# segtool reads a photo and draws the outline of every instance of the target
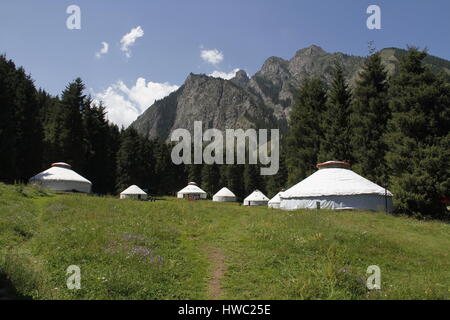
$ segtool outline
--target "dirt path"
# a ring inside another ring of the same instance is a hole
[[[213,270],[211,274],[211,278],[208,285],[208,295],[209,299],[214,300],[220,300],[223,290],[221,285],[221,281],[223,277],[226,270],[225,261],[225,256],[222,250],[218,248],[213,248],[209,250],[208,258],[213,266]]]

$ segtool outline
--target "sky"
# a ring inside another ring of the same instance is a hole
[[[289,60],[296,51],[314,44],[329,52],[343,52],[348,54],[364,56],[368,54],[368,41],[374,41],[376,48],[416,46],[428,49],[431,54],[450,60],[450,0],[398,0],[394,1],[370,0],[263,0],[129,0],[125,1],[87,0],[0,0],[0,52],[26,70],[35,81],[36,86],[58,96],[70,81],[82,77],[89,94],[106,105],[110,121],[127,126],[157,99],[161,99],[182,85],[189,73],[201,73],[229,79],[239,68],[251,75],[256,73],[268,57],[275,55]],[[378,5],[381,10],[381,30],[368,30],[366,23],[369,16],[366,11],[370,5]],[[72,20],[74,11],[67,9],[77,5],[81,12],[79,20]],[[80,20],[80,29],[68,29],[67,20],[73,24]]]

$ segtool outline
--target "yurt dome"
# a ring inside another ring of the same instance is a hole
[[[203,190],[197,186],[198,185],[194,182],[190,182],[188,185],[177,193],[177,197],[181,199],[185,198],[186,199],[196,200],[199,199],[206,199],[207,197],[207,193]]]
[[[236,197],[234,193],[227,188],[225,187],[223,188],[213,196],[213,201],[216,202],[234,202],[236,201]]]
[[[70,192],[91,193],[92,183],[88,180],[72,170],[70,165],[63,162],[53,163],[50,168],[45,171],[38,174],[30,179],[28,183],[39,185],[45,188],[56,191],[61,192]]]
[[[142,190],[142,189],[135,185],[132,185],[122,192],[121,191],[120,198],[121,199],[132,199],[143,200],[147,199],[147,193]]]
[[[323,209],[340,210],[350,209],[380,211],[392,211],[392,193],[386,189],[374,183],[352,171],[349,163],[338,161],[331,161],[317,165],[319,170],[307,178],[283,193],[282,192],[281,199],[280,208],[285,210],[308,209],[315,209],[319,208]]]
[[[281,198],[281,194],[285,191],[283,190],[280,192],[275,196],[268,202],[268,207],[271,208],[279,209],[280,208]]]
[[[261,191],[257,190],[256,190],[246,198],[244,200],[243,205],[246,206],[265,206],[267,205],[269,200]]]

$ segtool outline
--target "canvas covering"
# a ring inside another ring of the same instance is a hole
[[[186,196],[192,195],[196,195],[200,197],[202,199],[206,199],[207,197],[207,193],[199,187],[196,185],[190,184],[184,188],[177,193],[178,198],[183,198]]]
[[[326,168],[320,170],[286,191],[281,196],[280,209],[292,210],[304,208],[313,209],[317,208],[334,210],[345,209],[354,209],[380,211],[392,211],[392,193],[384,188],[372,182],[349,169],[339,168]]]
[[[267,204],[269,200],[261,191],[257,190],[256,190],[246,198],[244,200],[243,205],[246,206],[260,206],[267,205]]]
[[[72,192],[91,193],[92,183],[88,180],[69,168],[58,167],[54,166],[38,174],[30,179],[30,183],[39,185],[45,188],[56,191],[65,192]]]
[[[236,197],[234,193],[228,189],[229,188],[224,187],[213,196],[213,201],[216,202],[234,202],[236,201]]]

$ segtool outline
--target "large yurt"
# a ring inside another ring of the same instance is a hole
[[[234,193],[228,189],[229,188],[224,187],[213,196],[213,201],[216,202],[234,202],[236,201],[236,197]]]
[[[281,198],[280,208],[285,210],[308,209],[352,210],[392,211],[392,193],[388,190],[374,183],[352,171],[349,163],[338,161],[331,161],[317,165],[318,171],[288,190],[282,193]]]
[[[181,199],[196,200],[206,199],[207,197],[207,193],[199,187],[197,185],[195,182],[190,182],[188,185],[177,193],[177,197]]]
[[[278,209],[280,208],[281,198],[281,194],[285,191],[283,190],[273,197],[268,203],[268,207],[271,208]]]
[[[246,206],[267,206],[269,200],[261,191],[257,190],[256,190],[246,198],[244,200],[243,205]]]
[[[137,186],[136,185],[132,185],[122,192],[121,191],[120,198],[121,199],[127,199],[146,200],[147,198],[147,193]]]
[[[30,179],[29,182],[31,184],[36,184],[48,189],[60,192],[68,192],[91,193],[92,183],[88,180],[72,170],[70,165],[66,163],[60,162],[58,163],[53,163],[49,169],[38,174]]]

